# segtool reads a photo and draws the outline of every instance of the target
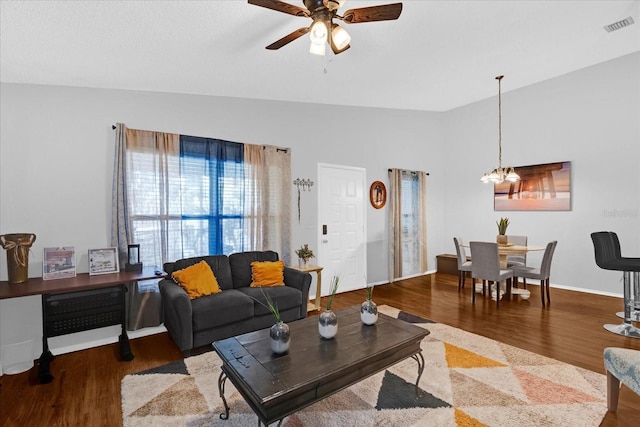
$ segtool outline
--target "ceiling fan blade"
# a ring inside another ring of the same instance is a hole
[[[310,15],[309,11],[303,8],[296,6],[277,0],[248,0],[248,3],[254,5],[259,6],[281,12],[296,16],[308,17]]]
[[[303,27],[296,30],[280,39],[266,47],[266,49],[271,50],[276,50],[282,47],[309,32],[311,28],[307,27]]]
[[[350,24],[355,23],[370,22],[377,21],[394,20],[398,19],[402,11],[402,3],[391,4],[353,9],[347,10],[341,19],[345,22]]]

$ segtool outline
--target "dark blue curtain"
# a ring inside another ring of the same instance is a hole
[[[207,254],[227,254],[244,250],[242,242],[242,226],[244,206],[243,184],[244,180],[244,148],[243,144],[223,140],[180,135],[180,162],[182,181],[181,195],[183,234],[183,247],[187,248],[191,247],[197,251],[207,250]]]

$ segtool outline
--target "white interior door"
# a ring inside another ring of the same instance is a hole
[[[342,292],[364,288],[366,284],[365,276],[366,272],[365,211],[365,169],[361,168],[323,164],[319,164],[318,177],[320,240],[318,263],[324,267],[321,295],[329,295],[331,279],[334,275],[340,277],[340,285],[337,292]]]

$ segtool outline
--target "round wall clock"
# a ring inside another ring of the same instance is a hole
[[[380,181],[375,181],[371,184],[370,191],[370,201],[373,207],[377,209],[382,208],[386,204],[387,194],[386,188],[384,184]]]

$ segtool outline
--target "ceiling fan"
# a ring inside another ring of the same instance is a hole
[[[345,30],[333,21],[336,19],[348,24],[390,20],[397,20],[402,11],[402,3],[397,3],[346,10],[342,15],[338,15],[338,9],[343,6],[346,0],[303,0],[305,8],[296,6],[277,0],[248,0],[248,3],[296,16],[310,18],[314,21],[310,26],[298,29],[267,46],[266,49],[276,50],[310,32],[311,43],[309,52],[320,55],[324,55],[327,42],[335,54],[342,53],[350,47],[351,38]]]

